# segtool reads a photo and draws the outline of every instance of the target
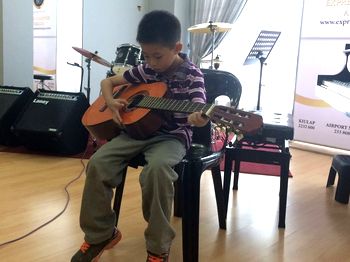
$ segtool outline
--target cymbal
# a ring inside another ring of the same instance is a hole
[[[233,24],[221,22],[208,22],[210,23],[205,23],[194,25],[190,27],[187,29],[189,32],[198,33],[210,33],[214,31],[217,32],[227,32],[231,30],[233,26]]]
[[[112,65],[111,63],[104,59],[100,57],[96,54],[81,48],[77,47],[72,47],[73,49],[85,57],[104,66],[109,67],[113,66]]]
[[[207,59],[205,60],[201,60],[202,63],[211,63],[212,60],[211,59]],[[215,63],[219,63],[217,62],[221,63],[224,61],[222,60],[213,59],[214,64]]]

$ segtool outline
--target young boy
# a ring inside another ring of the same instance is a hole
[[[202,117],[201,112],[186,114],[174,112],[156,133],[145,139],[139,140],[131,138],[128,134],[123,132],[100,148],[91,158],[87,166],[86,178],[81,207],[80,224],[85,236],[85,242],[73,257],[71,261],[97,261],[104,250],[112,247],[121,240],[121,232],[115,228],[115,214],[111,208],[111,202],[113,195],[113,189],[121,182],[122,172],[131,158],[143,152],[147,163],[142,169],[139,179],[142,191],[142,209],[144,218],[148,224],[144,234],[146,245],[148,262],[167,262],[172,241],[175,237],[175,233],[170,223],[170,219],[174,194],[173,182],[177,180],[178,175],[172,168],[183,159],[191,142],[192,131],[191,126],[205,126],[209,120]],[[127,71],[122,75],[112,76],[101,81],[101,90],[107,105],[113,114],[113,120],[122,126],[123,120],[118,112],[129,104],[125,99],[112,97],[114,87],[120,85],[128,83],[149,83],[162,81],[166,83],[173,99],[204,103],[206,101],[203,76],[200,70],[190,62],[185,54],[181,53],[182,45],[180,41],[181,29],[179,20],[172,13],[157,10],[147,13],[138,24],[137,40],[141,47],[146,63],[137,66]]]

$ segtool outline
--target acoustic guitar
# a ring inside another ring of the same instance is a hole
[[[120,114],[123,121],[123,127],[118,126],[112,119],[112,113],[105,103],[103,96],[98,97],[96,101],[87,109],[82,118],[82,123],[95,138],[103,140],[110,140],[119,134],[123,128],[131,137],[138,139],[145,139],[158,130],[161,126],[164,120],[164,116],[161,112],[165,111],[186,113],[201,112],[213,122],[220,126],[224,126],[237,134],[252,134],[258,131],[263,124],[262,116],[220,105],[197,103],[172,99],[166,97],[167,91],[167,87],[165,83],[159,82],[150,84],[130,85],[132,84],[118,86],[113,89],[113,98],[125,98],[129,103],[127,107],[121,110]]]

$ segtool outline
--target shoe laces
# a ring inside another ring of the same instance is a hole
[[[166,261],[165,258],[167,257],[162,256],[158,256],[150,254],[148,254],[147,261],[148,262],[162,262]]]
[[[90,248],[90,244],[89,244],[86,242],[85,242],[81,245],[80,250],[84,253]]]

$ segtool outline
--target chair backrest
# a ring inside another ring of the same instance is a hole
[[[223,95],[229,97],[230,101],[231,107],[237,108],[241,97],[242,87],[240,82],[236,76],[229,72],[219,70],[205,69],[201,69],[204,75],[204,77],[207,99],[207,103],[214,103],[217,97]],[[211,147],[212,138],[211,129],[211,124],[210,122],[204,127],[199,128],[195,127],[194,129],[193,138],[193,143],[203,145],[209,148]]]

